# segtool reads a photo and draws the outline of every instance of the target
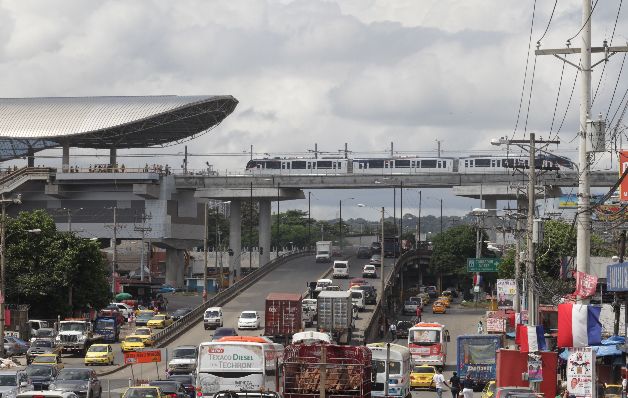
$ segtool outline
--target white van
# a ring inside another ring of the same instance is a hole
[[[333,278],[348,278],[349,276],[349,266],[348,261],[334,261],[332,275]]]
[[[213,327],[213,328],[222,327],[223,325],[223,312],[221,307],[211,307],[206,309],[203,317],[204,329],[207,330]]]
[[[352,289],[348,291],[350,292],[353,305],[359,310],[357,311],[363,311],[365,308],[365,292],[361,290],[356,290]]]

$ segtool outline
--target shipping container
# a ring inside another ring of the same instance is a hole
[[[285,348],[283,360],[283,394],[285,398],[320,398],[321,385],[325,385],[325,397],[330,398],[350,397],[362,398],[371,397],[372,358],[370,349],[363,346],[345,346],[322,344],[292,344]]]
[[[301,295],[290,293],[271,293],[266,297],[265,314],[265,326],[264,335],[268,336],[283,337],[289,337],[302,330],[302,308]]]
[[[317,302],[317,323],[319,331],[331,333],[336,342],[343,344],[349,343],[351,338],[351,334],[353,327],[353,306],[350,292],[346,291],[323,291],[318,295]]]

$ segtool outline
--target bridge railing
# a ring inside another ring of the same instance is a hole
[[[155,346],[161,346],[167,344],[188,330],[203,318],[203,314],[207,308],[221,306],[227,303],[260,279],[281,265],[295,258],[313,254],[311,251],[296,251],[287,253],[273,260],[261,267],[250,273],[228,288],[220,292],[207,301],[197,307],[183,317],[161,331],[155,334]]]

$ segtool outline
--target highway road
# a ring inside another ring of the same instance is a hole
[[[223,307],[224,327],[236,327],[238,317],[241,311],[248,310],[258,310],[263,320],[264,300],[268,293],[275,292],[297,293],[301,294],[307,289],[307,282],[316,280],[329,269],[330,264],[316,263],[313,256],[300,257],[280,266],[275,270],[264,277],[229,303]],[[134,377],[138,379],[150,380],[165,377],[166,359],[164,354],[162,362],[158,364],[159,374],[155,365],[137,365],[132,369],[128,367],[110,375],[100,377],[104,382],[104,396],[106,396],[106,386],[110,383],[112,391],[112,397],[118,397],[117,393],[121,392],[128,383],[129,378]],[[212,331],[206,331],[201,322],[169,344],[169,348],[185,345],[197,345],[202,342],[211,340]],[[242,335],[259,335],[263,334],[263,328],[253,331],[238,331]]]

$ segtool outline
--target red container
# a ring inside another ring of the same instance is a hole
[[[530,383],[522,379],[522,374],[527,371],[528,354],[515,350],[500,349],[497,353],[497,366],[496,387],[503,387],[510,386],[529,387]],[[541,360],[543,371],[543,380],[540,386],[540,392],[544,393],[545,397],[556,397],[557,375],[557,365],[558,357],[556,352],[541,352]]]
[[[290,336],[302,330],[302,310],[301,295],[290,293],[271,293],[266,297],[265,316],[265,330],[264,334],[267,336]]]

